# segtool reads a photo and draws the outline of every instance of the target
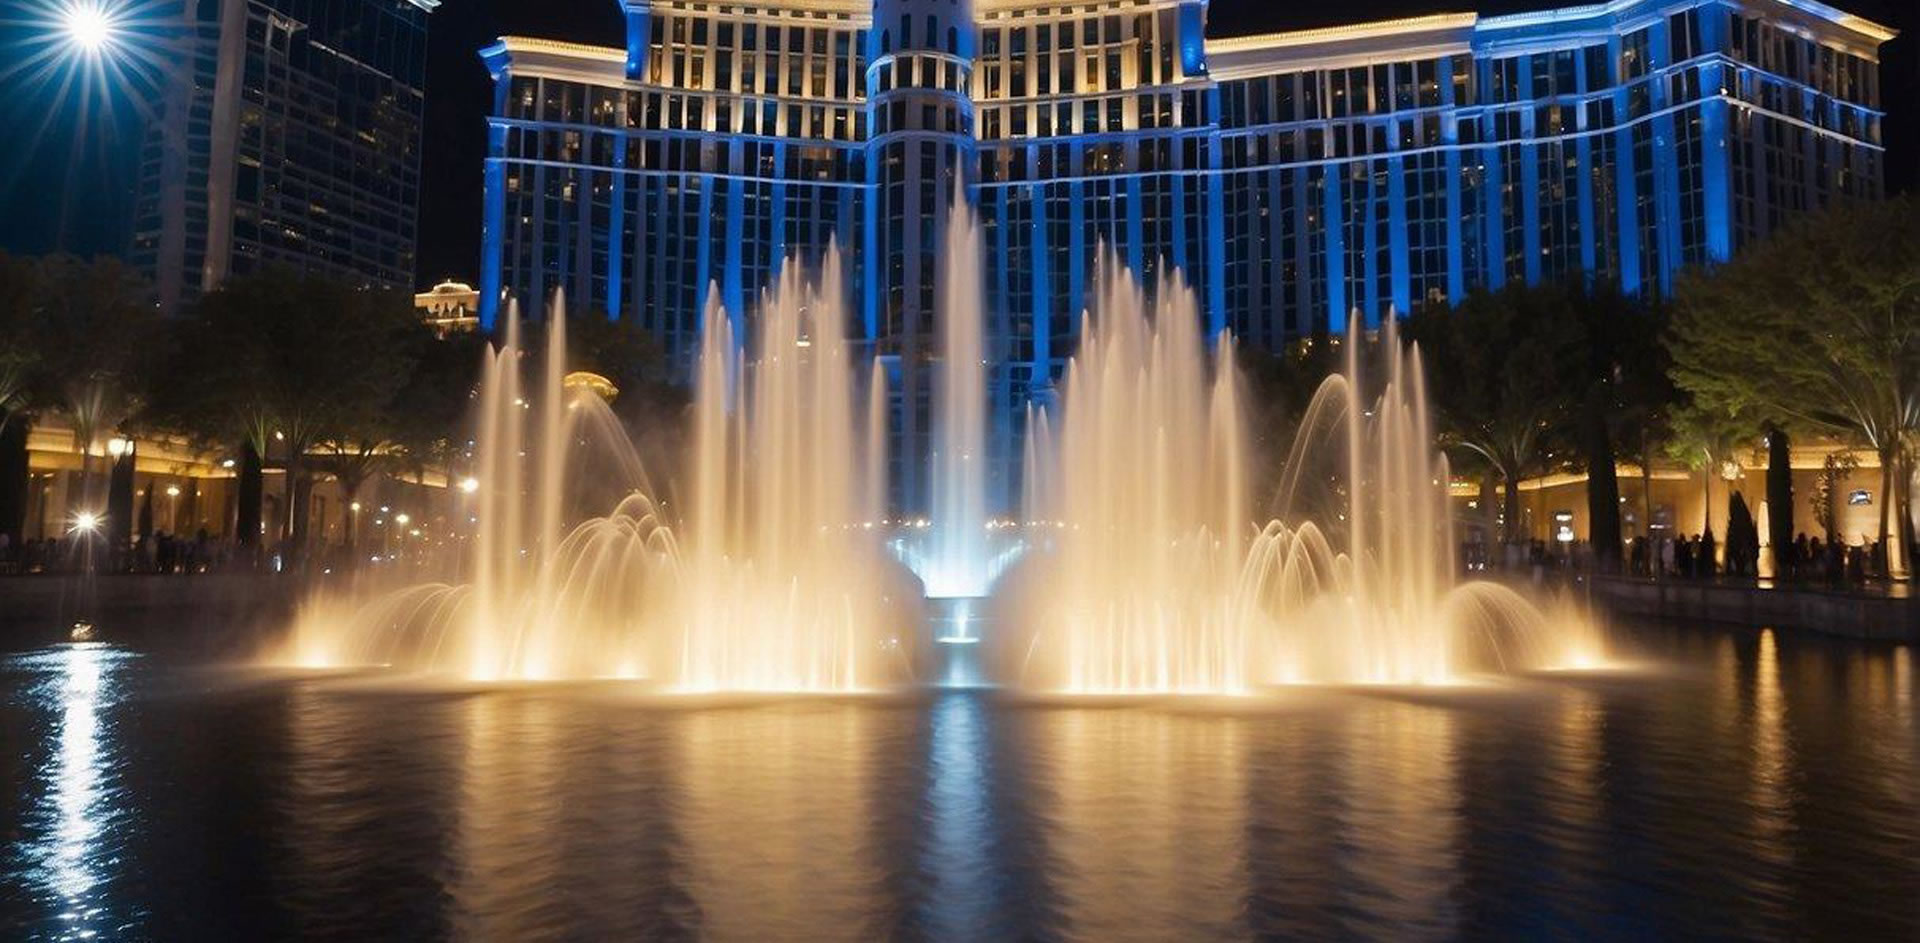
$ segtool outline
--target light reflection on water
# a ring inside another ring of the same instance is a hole
[[[30,745],[39,758],[35,796],[27,812],[27,835],[10,849],[8,871],[22,877],[51,918],[33,929],[34,935],[55,939],[88,939],[114,932],[108,904],[97,891],[113,865],[118,838],[114,833],[126,815],[116,802],[121,791],[116,768],[118,758],[110,710],[118,696],[117,674],[131,656],[94,642],[63,646],[15,660],[15,670],[25,670],[32,679],[15,705],[52,722],[44,741]]]
[[[933,703],[930,713],[929,781],[927,787],[928,838],[918,866],[930,876],[928,931],[934,936],[952,938],[995,921],[993,878],[995,863],[991,857],[994,814],[990,781],[991,743],[987,727],[992,721],[982,697],[948,693]]]
[[[371,930],[408,939],[710,938],[1085,939],[1766,936],[1911,937],[1920,933],[1920,758],[1911,649],[1833,645],[1787,634],[1642,633],[1646,656],[1670,668],[1643,676],[1551,678],[1485,691],[1300,692],[1233,705],[1036,703],[972,690],[883,699],[658,701],[616,685],[438,692],[212,672],[96,646],[64,647],[0,660],[0,770],[15,787],[0,800],[0,832],[8,843],[0,938],[364,938]]]
[[[1079,710],[1050,710],[1034,720],[1050,761],[1045,775],[1053,785],[1049,815],[1052,871],[1057,874],[1064,930],[1084,939],[1201,939],[1245,934],[1245,768],[1244,719],[1195,716],[1123,709]]]

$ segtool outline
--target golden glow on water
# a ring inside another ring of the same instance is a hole
[[[1059,895],[1065,921],[1077,939],[1203,939],[1246,934],[1244,895],[1248,880],[1245,820],[1246,772],[1245,720],[1229,716],[1185,716],[1145,710],[1065,708],[1039,718],[1053,789],[1046,815],[1053,833],[1049,852],[1058,859]]]
[[[1453,932],[1456,916],[1449,902],[1457,889],[1460,873],[1457,861],[1460,794],[1455,772],[1454,712],[1424,705],[1399,703],[1357,712],[1349,719],[1343,750],[1346,798],[1340,815],[1341,835],[1354,847],[1343,868],[1356,906],[1395,923],[1419,928],[1418,936],[1445,936]],[[1392,842],[1369,841],[1375,835],[1393,835]]]
[[[563,747],[558,713],[566,706],[545,699],[476,697],[465,701],[460,710],[466,737],[459,756],[458,826],[452,856],[458,864],[452,894],[459,904],[458,936],[469,939],[529,939],[548,931],[550,916],[541,899],[565,883],[565,851],[552,838],[564,830],[568,811],[562,803],[526,801],[562,785],[565,773],[558,759]]]
[[[670,774],[678,785],[686,849],[686,885],[702,918],[701,934],[714,939],[760,939],[826,932],[867,939],[879,930],[866,925],[886,876],[869,830],[875,827],[869,796],[876,716],[852,704],[825,704],[805,707],[717,709],[689,715],[674,725]]]
[[[1601,736],[1606,717],[1600,699],[1589,691],[1567,690],[1559,694],[1559,710],[1554,733],[1555,780],[1566,785],[1555,804],[1560,816],[1570,826],[1562,832],[1562,852],[1570,859],[1569,864],[1586,861],[1593,850],[1582,845],[1566,846],[1567,837],[1585,835],[1595,823],[1600,812],[1601,797],[1597,788],[1603,761]]]
[[[1895,694],[1897,706],[1901,708],[1910,708],[1913,703],[1913,667],[1914,653],[1908,646],[1902,645],[1895,648],[1892,661],[1892,668],[1895,678]]]
[[[1920,882],[1911,649],[1842,644],[1805,635],[1636,630],[1632,649],[1679,670],[1618,675],[1548,674],[1481,685],[1300,689],[1244,700],[1032,698],[973,692],[876,698],[658,698],[627,684],[424,685],[356,675],[228,674],[68,646],[1,661],[0,731],[8,737],[0,767],[23,784],[19,833],[10,840],[21,938],[189,938],[211,924],[242,938],[707,939],[1503,939],[1547,937],[1907,939],[1920,927],[1906,893]]]
[[[1781,808],[1780,793],[1786,788],[1791,747],[1785,730],[1786,704],[1781,688],[1779,656],[1773,629],[1762,629],[1758,639],[1752,689],[1751,736],[1754,754],[1754,773],[1751,779],[1755,789],[1756,803],[1764,809],[1777,810]]]
[[[1777,641],[1773,629],[1763,629],[1757,638],[1752,669],[1749,706],[1745,719],[1750,766],[1746,775],[1748,815],[1746,825],[1755,840],[1756,853],[1784,882],[1795,863],[1796,845],[1791,836],[1800,825],[1796,820],[1796,761],[1788,727],[1788,705],[1782,685],[1782,668]],[[1760,904],[1770,910],[1778,905],[1764,900]]]

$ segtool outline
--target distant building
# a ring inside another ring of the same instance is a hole
[[[985,229],[997,493],[1011,496],[1027,401],[1048,399],[1070,356],[1102,244],[1150,280],[1167,265],[1184,271],[1210,329],[1271,350],[1293,338],[1491,287],[1587,273],[1634,292],[1665,290],[1683,267],[1722,258],[1804,212],[1841,200],[1880,198],[1884,170],[1877,50],[1893,31],[1811,0],[1617,0],[1518,15],[1445,14],[1259,36],[1206,40],[1207,0],[762,0],[754,3],[624,0],[625,48],[508,37],[482,53],[496,83],[485,175],[481,324],[509,297],[535,317],[558,288],[577,306],[635,320],[660,337],[679,364],[691,361],[710,284],[736,317],[789,256],[813,261],[834,241],[851,259],[852,334],[889,367],[895,456],[927,451],[941,233],[956,188],[977,208]],[[906,460],[894,485],[896,503],[912,508],[924,497],[923,462]]]
[[[422,322],[430,326],[438,336],[444,337],[451,333],[474,331],[478,327],[479,293],[468,284],[448,280],[440,283],[429,290],[414,295],[414,303]]]
[[[270,265],[285,265],[391,290],[413,285],[424,95],[427,13],[439,0],[196,0],[178,5],[186,23],[141,154],[131,259],[152,279],[163,311],[172,311],[227,278]]]

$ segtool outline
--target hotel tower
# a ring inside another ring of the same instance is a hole
[[[1876,52],[1891,30],[1810,0],[1625,0],[1493,18],[1460,12],[1296,32],[1209,39],[1207,0],[625,0],[626,43],[605,48],[510,36],[482,52],[496,85],[486,166],[480,319],[489,325],[509,297],[535,318],[560,287],[574,305],[639,321],[684,365],[692,358],[710,285],[737,317],[790,257],[812,264],[833,243],[849,261],[849,332],[889,365],[896,455],[917,456],[927,449],[940,243],[954,194],[970,202],[982,224],[998,495],[1010,492],[1025,403],[1048,398],[1070,354],[1099,253],[1111,250],[1147,280],[1176,267],[1197,295],[1208,328],[1264,348],[1489,286],[1583,275],[1639,292],[1665,290],[1680,269],[1724,257],[1796,215],[1839,200],[1879,198],[1884,177]],[[923,462],[897,462],[894,502],[913,508],[924,502]]]

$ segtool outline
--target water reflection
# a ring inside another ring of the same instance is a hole
[[[1752,769],[1748,778],[1754,815],[1753,826],[1760,847],[1778,864],[1785,866],[1784,856],[1790,848],[1782,839],[1793,824],[1791,799],[1792,749],[1786,726],[1786,700],[1782,690],[1780,660],[1774,632],[1767,628],[1759,634],[1753,671],[1751,711],[1748,720],[1752,757]]]
[[[1234,704],[1042,705],[973,691],[878,699],[712,702],[652,699],[618,687],[535,686],[454,692],[252,677],[232,685],[93,645],[0,659],[0,811],[7,856],[0,886],[0,937],[542,939],[1041,939],[1699,937],[1915,938],[1920,932],[1920,750],[1912,648],[1836,645],[1790,633],[1678,633],[1646,644],[1688,670],[1641,677],[1539,679],[1489,692],[1299,692]]]
[[[1450,935],[1457,919],[1452,897],[1459,873],[1457,858],[1460,796],[1454,776],[1453,712],[1419,704],[1389,703],[1353,713],[1342,750],[1346,777],[1337,818],[1344,854],[1339,858],[1348,913],[1363,924],[1348,927],[1348,933],[1378,933],[1381,925],[1396,928],[1395,933],[1429,937]]]
[[[39,761],[38,796],[29,817],[29,833],[17,848],[26,876],[51,911],[52,922],[35,933],[56,939],[88,939],[113,930],[109,903],[101,887],[111,876],[127,813],[120,805],[119,747],[114,740],[112,707],[119,696],[117,677],[122,664],[132,656],[93,642],[62,647],[20,659],[21,665],[39,676],[27,699],[31,709],[57,718],[50,733],[52,750]]]
[[[459,763],[458,824],[452,879],[458,936],[469,939],[528,939],[571,925],[572,898],[563,873],[571,842],[596,840],[595,832],[566,829],[566,804],[558,799],[569,791],[560,750],[566,729],[551,700],[476,696],[458,706],[465,737]]]
[[[445,933],[445,923],[437,901],[457,780],[451,773],[446,701],[436,697],[342,692],[300,685],[287,692],[284,739],[287,753],[261,785],[274,787],[273,824],[284,849],[272,859],[281,868],[274,876],[284,906],[295,918],[291,928],[306,936],[353,937],[355,929],[376,921],[396,935],[417,937]],[[391,854],[369,854],[368,847],[406,848],[405,861]]]
[[[887,876],[870,829],[874,822],[875,757],[899,758],[886,713],[854,702],[803,703],[698,711],[670,718],[672,771],[678,785],[673,812],[685,842],[680,877],[697,912],[699,934],[710,939],[755,940],[820,937],[858,939],[883,935],[894,913],[885,896]]]
[[[1246,720],[1231,716],[1194,716],[1122,709],[1065,709],[1035,717],[1052,792],[1048,821],[1050,863],[1067,934],[1083,940],[1200,939],[1247,935]]]
[[[920,863],[932,879],[927,911],[930,936],[946,939],[962,938],[971,929],[988,927],[996,918],[994,911],[1000,902],[995,885],[996,864],[991,855],[995,831],[993,793],[988,778],[990,719],[984,699],[973,694],[948,694],[933,704],[930,720],[930,765],[928,786],[929,835]]]

